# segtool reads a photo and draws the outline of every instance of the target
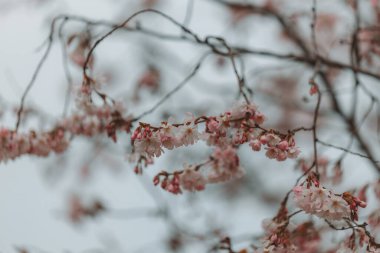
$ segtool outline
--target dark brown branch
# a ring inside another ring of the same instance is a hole
[[[53,37],[55,24],[58,19],[57,17],[56,19],[54,19],[51,25],[51,28],[50,33],[48,38],[47,47],[36,68],[36,69],[33,74],[31,79],[28,84],[21,98],[20,106],[17,112],[17,119],[15,129],[16,133],[18,131],[21,121],[23,109],[24,108],[25,100],[29,92],[34,84],[37,77],[50,52],[53,42]]]
[[[346,153],[347,153],[364,158],[371,160],[371,158],[366,155],[364,155],[360,153],[352,151],[346,148],[334,145],[318,139],[316,141],[322,145],[325,146],[337,149],[345,152]],[[376,161],[374,160],[373,162],[378,164],[380,161]]]

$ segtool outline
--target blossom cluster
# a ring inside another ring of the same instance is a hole
[[[272,226],[276,226],[277,229],[271,233],[267,234],[262,241],[262,246],[254,251],[256,253],[286,253],[290,252],[297,253],[316,253],[321,243],[321,239],[318,230],[314,226],[313,222],[306,222],[296,226],[291,227],[293,228],[283,228],[284,224],[280,223],[280,224],[273,223]]]
[[[358,220],[358,207],[366,208],[366,203],[357,198],[346,192],[340,195],[332,193],[332,191],[320,186],[319,182],[315,181],[300,185],[293,188],[294,198],[296,205],[304,211],[308,213],[312,214],[324,219],[333,220],[341,220],[345,218],[350,218],[353,220]]]
[[[31,131],[27,133],[21,133],[5,128],[0,128],[0,162],[5,162],[26,154],[47,157],[51,152],[56,153],[62,153],[68,148],[70,136],[76,136],[81,135],[90,137],[107,132],[108,134],[117,128],[129,131],[130,122],[123,120],[121,112],[123,112],[121,105],[116,103],[112,105],[105,104],[101,106],[97,106],[89,101],[89,97],[87,92],[83,92],[78,97],[77,105],[79,109],[76,113],[57,122],[55,127],[48,131]]]
[[[7,162],[8,160],[12,160],[20,156],[25,154],[29,154],[37,156],[44,157],[48,156],[50,152],[61,153],[67,149],[69,142],[64,133],[63,129],[58,128],[53,131],[49,132],[45,132],[39,133],[32,131],[28,133],[18,133],[5,128],[0,128],[0,162]]]
[[[281,139],[281,136],[277,134],[269,132],[270,133],[263,133],[259,139],[255,139],[249,143],[251,147],[254,151],[260,151],[262,145],[267,145],[266,152],[266,156],[271,159],[275,159],[278,161],[283,161],[289,158],[295,159],[299,155],[300,151],[295,146],[295,141],[291,136],[287,136],[287,138]]]
[[[98,106],[93,103],[91,96],[94,90],[94,86],[90,85],[83,85],[77,95],[76,104],[79,109],[79,112],[66,120],[62,123],[74,134],[79,135],[92,136],[106,131],[108,136],[116,143],[116,133],[117,130],[123,130],[129,133],[131,125],[131,116],[124,117],[125,109],[121,103],[112,101],[110,106],[106,101],[106,96],[101,94],[100,95],[104,103],[102,106]]]
[[[262,247],[256,249],[255,253],[273,252],[280,253],[290,252],[305,253],[303,252],[315,253],[320,245],[321,239],[318,231],[314,225],[314,223],[309,221],[296,225],[292,223],[286,207],[282,205],[279,210],[277,215],[272,219],[263,219],[262,226],[265,232],[265,235],[262,239]]]
[[[156,175],[153,181],[155,185],[161,183],[161,187],[165,190],[174,194],[182,193],[182,189],[189,191],[201,191],[205,189],[206,184],[223,182],[241,177],[244,173],[244,170],[240,167],[239,158],[234,147],[229,146],[224,149],[216,148],[209,160],[205,163],[198,165],[185,165],[183,170],[172,173],[162,172]]]
[[[296,158],[300,152],[296,146],[292,133],[284,134],[278,132],[274,130],[267,130],[260,126],[264,122],[265,117],[262,113],[258,111],[256,105],[244,103],[236,106],[219,116],[214,116],[190,117],[183,122],[178,124],[173,124],[166,122],[162,122],[160,126],[156,127],[149,124],[140,122],[131,137],[135,156],[139,157],[137,161],[150,161],[154,158],[162,155],[165,149],[170,150],[183,146],[187,146],[192,145],[199,141],[204,141],[208,145],[214,147],[214,152],[210,157],[209,169],[206,174],[205,182],[209,183],[224,182],[239,177],[243,174],[243,170],[239,165],[239,158],[236,152],[236,148],[243,144],[248,143],[254,151],[259,151],[264,147],[268,158],[283,161],[289,158]],[[170,192],[176,193],[180,193],[180,178],[186,175],[190,178],[187,182],[185,189],[202,189],[205,187],[199,187],[192,178],[201,178],[201,175],[197,172],[174,173],[171,179],[166,178],[163,182],[164,186],[162,187]],[[198,131],[198,125],[204,123],[203,131]],[[141,172],[142,166],[138,164],[135,171]],[[194,186],[189,186],[190,181],[194,181]],[[183,171],[190,171],[186,169]]]
[[[159,128],[152,127],[148,124],[140,123],[140,126],[136,128],[131,138],[133,142],[135,152],[142,156],[150,158],[155,157],[159,157],[163,152],[163,148],[171,150],[178,147],[192,145],[199,140],[199,133],[197,129],[197,125],[190,121],[186,121],[183,125],[171,125],[164,121]]]
[[[174,194],[178,194],[182,193],[182,189],[189,191],[200,191],[204,190],[207,182],[205,177],[203,175],[198,169],[198,167],[191,165],[185,165],[185,169],[180,172],[174,173],[171,175],[165,172],[162,172],[155,176],[154,181],[153,179],[155,185],[160,184],[163,189]],[[164,179],[161,181],[161,177]]]
[[[192,145],[201,140],[205,141],[208,145],[220,147],[233,146],[238,146],[248,142],[254,151],[260,151],[262,146],[265,146],[267,157],[280,161],[284,161],[288,158],[296,158],[300,151],[295,147],[295,143],[292,134],[282,134],[272,130],[267,130],[259,126],[264,122],[265,116],[257,110],[256,106],[252,104],[241,104],[218,116],[203,117],[186,119],[183,123],[177,124],[171,124],[167,122],[162,122],[160,127],[154,127],[149,124],[140,122],[140,126],[136,128],[132,136],[135,152],[143,156],[150,157],[158,157],[163,153],[164,148],[170,150],[178,147]],[[198,124],[205,123],[205,129],[201,132],[198,131]]]
[[[207,181],[210,183],[216,183],[228,181],[232,179],[236,179],[241,177],[244,173],[244,169],[240,165],[239,157],[236,152],[236,149],[230,146],[223,149],[218,147],[217,147],[213,153],[211,157],[212,160],[211,165],[211,169]]]

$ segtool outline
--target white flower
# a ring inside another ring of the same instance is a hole
[[[348,204],[342,197],[334,195],[332,192],[322,187],[321,186],[317,187],[313,185],[309,187],[304,186],[297,186],[293,188],[294,198],[296,205],[307,213],[313,214],[321,218],[325,219],[336,220],[340,220],[344,218],[350,217],[350,209]]]
[[[164,124],[160,130],[158,134],[159,138],[161,142],[162,146],[170,150],[175,149],[173,148],[177,147],[178,143],[177,137],[175,135],[175,130],[173,126],[172,125]]]
[[[159,140],[156,136],[151,136],[151,137],[139,140],[135,140],[134,144],[135,150],[139,154],[148,156],[148,158],[154,157],[158,157],[163,153],[163,149],[161,148],[161,144]]]
[[[196,142],[197,142],[199,138],[199,134],[196,125],[188,124],[190,125],[180,126],[179,129],[180,134],[179,132],[178,142],[178,146],[184,145],[185,146],[192,145]]]

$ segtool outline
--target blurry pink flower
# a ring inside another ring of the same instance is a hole
[[[180,176],[180,184],[183,188],[184,189],[188,191],[200,191],[205,189],[206,180],[200,172],[195,170],[195,166],[188,166]]]

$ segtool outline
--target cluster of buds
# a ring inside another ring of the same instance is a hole
[[[229,146],[224,149],[216,148],[209,161],[198,165],[184,165],[184,169],[173,173],[170,173],[163,171],[158,174],[154,177],[153,182],[156,185],[160,184],[163,189],[169,192],[176,194],[182,193],[182,189],[193,192],[196,191],[201,191],[205,189],[206,184],[223,182],[241,177],[245,171],[239,166],[239,158],[234,147]]]
[[[364,208],[367,206],[367,203],[354,196],[350,193],[349,192],[345,192],[342,194],[342,198],[346,201],[350,208],[351,215],[351,219],[357,221],[358,219],[358,209],[359,207]]]
[[[209,117],[206,124],[206,131],[203,135],[209,145],[213,145],[223,147],[230,145],[234,145],[237,146],[248,142],[253,151],[260,151],[264,145],[267,151],[266,156],[271,159],[275,159],[282,162],[288,158],[296,158],[300,152],[296,146],[292,134],[282,134],[273,130],[267,130],[259,126],[265,121],[265,116],[257,110],[255,106],[250,104],[244,104],[233,108],[231,111],[225,113],[219,117]]]
[[[166,172],[163,171],[155,176],[153,181],[154,183],[154,185],[156,185],[160,184],[161,188],[171,193],[176,194],[181,194],[182,192],[180,185],[180,173],[176,173],[170,174]]]
[[[170,174],[164,171],[161,172],[155,176],[153,181],[155,186],[156,185],[160,184],[161,188],[165,190],[174,194],[182,194],[182,189],[193,192],[196,191],[200,191],[204,190],[207,182],[206,178],[202,174],[199,170],[200,167],[191,165],[185,165],[184,170],[176,172]]]
[[[299,149],[295,145],[295,141],[291,135],[280,135],[273,132],[267,132],[262,134],[259,138],[252,140],[249,145],[251,146],[252,150],[256,151],[260,151],[262,145],[266,145],[266,156],[271,159],[275,159],[278,161],[283,161],[290,157],[292,159],[297,158],[300,152]]]

